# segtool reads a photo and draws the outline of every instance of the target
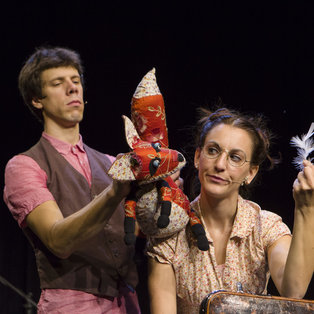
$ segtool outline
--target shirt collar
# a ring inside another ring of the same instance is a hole
[[[230,239],[234,237],[244,238],[248,236],[251,232],[254,226],[261,209],[259,205],[251,201],[243,199],[241,196],[238,196],[238,207],[237,212],[232,229]],[[201,217],[198,205],[200,196],[198,196],[191,204],[192,207],[196,212],[199,217]],[[213,239],[208,239],[211,241]]]
[[[74,145],[68,143],[60,140],[49,135],[45,132],[42,133],[42,137],[43,137],[49,141],[50,143],[60,154],[65,155],[72,151],[72,148],[75,147],[81,151],[81,152],[85,152],[83,144],[82,136],[79,133],[79,141]]]
[[[256,220],[259,214],[261,209],[259,205],[251,201],[243,199],[240,195],[238,198],[238,207],[237,212],[232,230],[230,238],[236,237],[243,238],[247,237],[251,232],[256,222]]]

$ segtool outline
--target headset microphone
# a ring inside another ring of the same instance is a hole
[[[242,182],[239,181],[229,180],[230,183],[235,183],[242,184],[246,181],[240,181]]]
[[[245,184],[247,184],[247,181],[248,177],[246,177],[241,181],[239,181],[229,180],[230,183],[237,183],[241,185],[242,186]]]

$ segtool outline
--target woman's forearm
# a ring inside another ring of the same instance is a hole
[[[304,216],[300,211],[296,210],[293,231],[293,235],[287,259],[284,271],[281,289],[281,295],[288,297],[302,298],[305,294],[312,277],[314,269],[314,215],[311,214]]]

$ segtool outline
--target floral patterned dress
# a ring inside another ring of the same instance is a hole
[[[237,283],[241,283],[244,292],[256,294],[265,294],[268,281],[270,275],[267,262],[267,250],[276,240],[285,235],[291,235],[289,228],[283,223],[281,217],[274,213],[263,210],[255,203],[239,197],[238,202],[238,209],[230,237],[227,244],[225,265],[217,265],[213,241],[206,229],[206,234],[211,246],[208,251],[199,251],[196,242],[189,225],[185,228],[170,238],[162,239],[150,238],[148,244],[148,255],[162,263],[168,263],[172,265],[175,273],[177,289],[177,313],[189,314],[198,313],[201,302],[207,294],[215,290],[237,291]],[[200,217],[199,197],[190,204]]]

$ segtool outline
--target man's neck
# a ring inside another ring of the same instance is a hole
[[[59,127],[45,125],[44,130],[44,132],[53,137],[73,145],[77,144],[79,140],[79,125],[78,122],[75,126],[66,128],[58,126]]]

